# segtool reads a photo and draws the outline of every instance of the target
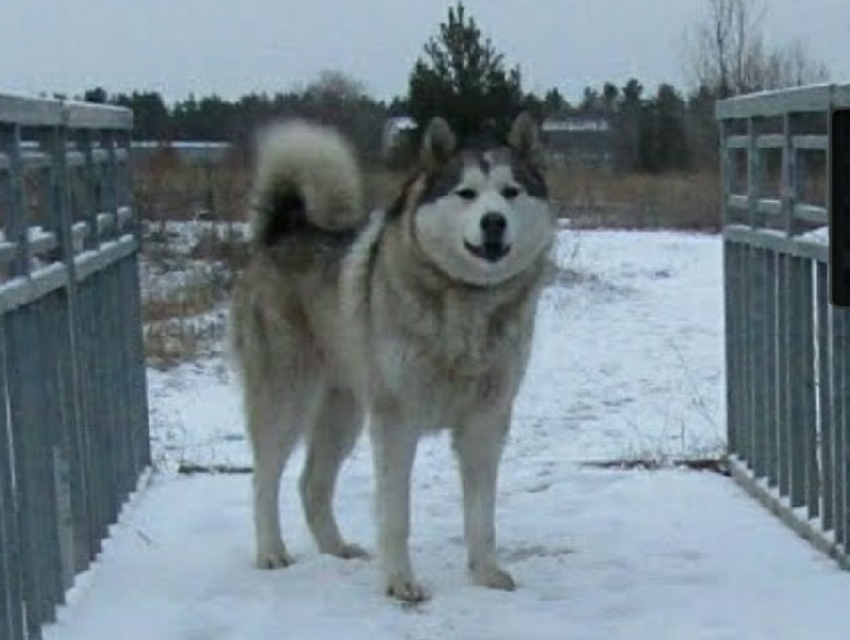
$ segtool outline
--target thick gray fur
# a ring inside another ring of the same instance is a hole
[[[539,176],[537,127],[525,114],[517,119],[506,149],[487,152],[487,171],[482,171],[480,151],[456,148],[456,138],[443,119],[435,119],[424,136],[420,166],[389,210],[368,216],[363,206],[361,171],[349,144],[334,130],[301,121],[280,124],[264,133],[259,155],[253,225],[253,253],[233,292],[231,331],[233,353],[243,388],[246,420],[254,457],[254,514],[258,565],[269,569],[291,564],[279,525],[279,480],[287,458],[300,437],[305,436],[309,453],[299,486],[306,519],[321,552],[347,558],[367,556],[366,551],[342,537],[331,506],[338,474],[368,418],[375,470],[378,542],[385,591],[395,598],[415,602],[428,596],[414,575],[409,554],[410,482],[417,443],[425,432],[448,428],[458,460],[464,495],[464,529],[471,575],[476,584],[513,590],[515,580],[497,562],[494,518],[499,460],[511,420],[512,405],[528,364],[538,298],[548,273],[555,230],[554,212],[539,190],[522,187],[529,175]],[[486,214],[500,222],[498,242],[482,231]],[[438,197],[427,197],[428,188],[440,182],[444,190]],[[445,171],[454,171],[454,188],[445,187]]]

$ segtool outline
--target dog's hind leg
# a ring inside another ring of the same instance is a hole
[[[293,561],[285,546],[281,535],[279,506],[280,482],[282,471],[312,411],[310,393],[300,390],[271,387],[267,385],[246,396],[248,428],[252,446],[254,464],[253,477],[253,501],[256,542],[257,564],[260,568],[271,569],[289,566]]]
[[[515,584],[510,574],[499,566],[496,556],[495,505],[497,486],[498,469],[504,442],[510,424],[510,410],[500,414],[484,410],[481,414],[472,416],[458,429],[453,433],[453,445],[459,461],[463,489],[464,531],[468,555],[469,570],[475,583],[487,587],[513,591]]]
[[[357,545],[346,542],[341,535],[333,511],[333,496],[340,468],[352,450],[363,428],[364,412],[349,389],[330,388],[325,395],[309,434],[307,458],[300,480],[300,493],[307,523],[321,552],[344,558],[357,558],[368,557],[368,553]]]

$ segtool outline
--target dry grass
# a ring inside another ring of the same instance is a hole
[[[144,300],[145,337],[150,365],[167,368],[198,357],[218,347],[223,331],[223,318],[216,317],[227,298],[232,276],[242,268],[248,256],[245,241],[231,223],[245,221],[249,191],[249,176],[244,167],[224,166],[209,171],[179,164],[165,164],[140,168],[136,173],[137,201],[143,217],[153,224],[144,247],[145,258],[165,280],[178,272],[182,276],[175,287],[173,277],[169,286],[150,285]],[[564,217],[569,217],[575,226],[586,228],[657,228],[717,230],[720,216],[720,193],[718,176],[711,174],[640,175],[555,167],[547,172],[550,190]],[[373,167],[367,171],[365,189],[368,208],[384,206],[395,198],[406,175],[404,171]],[[165,227],[168,220],[189,221],[206,208],[206,219],[224,223],[198,233],[190,246],[177,247],[178,243]]]
[[[563,215],[574,219],[575,225],[583,227],[648,228],[661,228],[715,231],[720,228],[721,200],[719,176],[711,173],[650,175],[562,168],[554,168],[547,173],[553,199],[560,204]]]
[[[577,226],[586,227],[643,228],[664,228],[715,231],[720,227],[720,184],[718,175],[711,173],[649,175],[634,173],[622,173],[576,168],[556,167],[546,172],[552,198],[558,203],[562,216],[573,218]],[[367,202],[372,207],[384,205],[395,197],[406,175],[401,171],[377,168],[367,174],[366,182]]]
[[[164,369],[213,353],[219,347],[224,331],[223,306],[226,302],[234,274],[244,261],[247,254],[244,240],[238,234],[226,232],[226,228],[205,226],[197,234],[192,243],[187,244],[166,233],[151,233],[145,243],[144,256],[149,269],[143,299],[143,315],[146,350],[149,364],[157,368]]]
[[[135,168],[134,175],[134,195],[140,215],[145,221],[165,223],[170,220],[190,220],[202,213],[221,222],[235,222],[244,219],[247,208],[250,183],[250,177],[247,167],[230,162],[210,167],[186,164],[164,153]]]
[[[213,352],[216,348],[223,334],[222,318],[217,313],[226,298],[224,290],[213,276],[194,274],[184,285],[175,288],[147,292],[143,300],[144,335],[147,358],[150,365],[160,369],[166,369]]]
[[[212,353],[221,333],[212,330],[200,331],[193,327],[187,327],[182,323],[177,323],[172,325],[146,326],[144,334],[146,354],[148,365],[159,370],[167,370],[196,359],[205,354]]]
[[[560,207],[563,216],[573,218],[578,227],[667,228],[716,231],[720,224],[720,177],[714,172],[691,173],[645,174],[566,167],[552,167],[546,173],[552,196]],[[244,221],[247,210],[250,185],[250,173],[246,167],[232,163],[208,170],[174,163],[166,158],[141,169],[136,173],[137,199],[143,218],[153,221],[191,219],[198,211],[207,210],[210,218],[223,222]],[[370,209],[385,206],[395,198],[407,174],[402,170],[371,166],[366,170],[365,181],[366,204]]]
[[[244,267],[248,259],[248,246],[243,236],[230,226],[222,233],[214,229],[209,229],[201,232],[196,242],[191,248],[188,255],[192,260],[223,264],[232,273],[237,272]]]
[[[165,299],[147,299],[144,306],[146,321],[144,328],[144,335],[146,354],[149,365],[162,370],[215,353],[224,334],[223,316],[215,313],[222,303],[217,296],[211,296],[205,300]]]
[[[211,311],[222,301],[222,291],[212,278],[193,277],[185,284],[171,291],[166,290],[161,292],[148,292],[143,301],[143,320],[146,325],[166,322],[177,319],[201,316]]]

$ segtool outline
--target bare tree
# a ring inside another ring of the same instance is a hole
[[[807,84],[826,80],[829,74],[824,64],[811,58],[801,40],[772,46],[765,38],[763,24],[767,11],[765,0],[707,0],[704,14],[687,35],[686,43],[690,72],[697,85],[710,88],[720,98],[755,91]]]
[[[812,59],[807,52],[803,42],[797,39],[782,48],[771,53],[768,67],[772,71],[774,86],[797,86],[817,82],[824,82],[829,80],[829,72],[827,66],[821,61]]]
[[[387,113],[385,105],[372,99],[368,94],[366,85],[358,79],[337,70],[327,70],[320,73],[316,79],[300,90],[301,115],[332,125],[341,130],[352,142],[364,160],[377,162],[380,158],[381,136]]]
[[[366,87],[361,81],[337,70],[325,70],[320,73],[318,78],[309,84],[304,91],[307,96],[319,102],[351,103],[361,99],[367,95]]]

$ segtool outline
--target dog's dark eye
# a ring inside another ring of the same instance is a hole
[[[506,199],[510,200],[518,196],[520,191],[517,187],[513,186],[507,186],[502,189],[502,196]]]
[[[465,200],[472,200],[477,197],[477,193],[474,189],[468,188],[457,190],[456,194],[461,198]]]

